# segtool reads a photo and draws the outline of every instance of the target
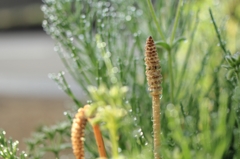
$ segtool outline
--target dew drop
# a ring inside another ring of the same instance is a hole
[[[58,52],[60,50],[59,46],[55,46],[54,49],[55,52]]]
[[[130,10],[133,12],[136,11],[136,8],[132,6],[131,8],[130,6]]]
[[[118,148],[118,152],[122,152],[122,149],[120,148]]]
[[[72,37],[72,32],[69,30],[66,31],[66,36],[68,37]]]
[[[111,52],[107,51],[105,55],[105,58],[107,58],[111,57]],[[106,46],[106,43],[105,44]]]
[[[118,72],[118,68],[117,67],[113,67],[112,70],[113,73],[117,73]]]
[[[170,111],[172,111],[174,109],[174,105],[172,104],[168,104],[167,106],[167,110]]]
[[[136,16],[140,16],[144,13],[143,12],[142,10],[137,10],[136,14],[138,15]]]
[[[43,5],[41,8],[41,9],[44,13],[47,9],[46,5]]]
[[[112,83],[116,83],[117,82],[117,78],[115,77],[111,77],[110,79]]]
[[[85,138],[83,137],[80,138],[81,141],[85,141]]]
[[[81,34],[77,37],[81,40],[84,40],[84,36],[85,35]]]
[[[125,21],[130,21],[132,19],[130,15],[127,15],[125,19],[127,20]]]
[[[46,26],[47,26],[48,23],[47,20],[43,20],[42,24],[44,28]]]
[[[87,104],[91,104],[92,102],[92,100],[87,100]]]

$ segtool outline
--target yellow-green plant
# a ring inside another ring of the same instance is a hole
[[[127,88],[125,87],[114,86],[109,89],[108,90],[105,86],[101,85],[99,88],[93,87],[89,87],[89,91],[93,101],[94,101],[89,108],[89,109],[88,113],[90,117],[93,114],[95,114],[93,119],[91,119],[91,123],[94,124],[98,124],[105,123],[101,126],[108,130],[111,143],[111,151],[112,157],[116,159],[120,157],[118,152],[119,146],[118,141],[119,143],[119,130],[124,124],[124,117],[126,117],[126,108],[130,106],[125,104],[122,100],[126,94]]]

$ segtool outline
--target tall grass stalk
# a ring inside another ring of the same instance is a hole
[[[166,38],[165,37],[162,29],[161,26],[160,26],[155,13],[151,0],[147,0],[148,6],[153,19],[159,33],[163,41],[166,42]]]

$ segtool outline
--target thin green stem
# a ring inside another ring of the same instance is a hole
[[[237,82],[239,86],[240,84],[240,76],[239,72],[236,72]]]
[[[182,70],[180,74],[179,81],[180,82],[176,92],[175,97],[178,98],[178,96],[182,87],[183,83],[184,83],[183,80],[184,79],[187,68],[189,62],[190,56],[192,52],[192,48],[194,40],[195,34],[196,33],[199,22],[198,18],[198,14],[197,13],[196,20],[196,21],[193,28],[193,32],[191,34],[190,38],[190,42],[185,58],[183,64],[184,64],[182,68]]]
[[[174,92],[173,94],[174,86],[174,79],[173,75],[172,62],[172,57],[171,48],[168,52],[168,67],[170,75],[170,99],[173,104],[174,102]],[[180,15],[180,11],[181,5],[183,1],[184,0],[179,0],[177,9],[173,28],[170,40],[170,45],[171,47],[174,40],[177,28]]]
[[[65,92],[69,95],[70,99],[71,97],[72,99],[77,106],[80,107],[81,107],[81,104],[74,95],[69,87],[67,82],[64,76],[63,75],[62,73],[61,76],[64,84],[66,88]]]
[[[173,104],[174,102],[174,92],[173,94],[174,86],[174,79],[173,75],[172,62],[172,57],[171,50],[169,50],[168,53],[168,66],[170,77],[170,99]]]
[[[118,137],[115,125],[116,122],[114,121],[112,121],[110,125],[109,123],[109,128],[110,138],[112,145],[112,156],[113,158],[117,158],[118,156],[118,142],[117,137]]]
[[[171,46],[174,40],[177,28],[180,15],[180,11],[181,5],[183,1],[184,0],[179,0],[177,9],[174,24],[172,32],[170,42],[170,44]]]
[[[226,49],[226,45],[223,41],[220,34],[219,29],[220,28],[218,28],[212,13],[211,9],[209,9],[210,16],[213,24],[214,25],[214,29],[215,29],[219,42],[220,46],[226,55],[229,55],[230,54],[228,50]]]
[[[166,42],[166,39],[160,26],[157,20],[157,18],[152,4],[151,0],[147,0],[148,6],[149,8],[153,19],[159,33],[164,42]]]

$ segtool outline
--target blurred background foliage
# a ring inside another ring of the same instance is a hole
[[[240,60],[238,56],[240,39],[240,2],[236,0],[184,0],[180,12],[180,17],[174,40],[184,37],[186,40],[177,44],[172,50],[172,60],[163,46],[158,49],[163,77],[163,94],[161,102],[162,144],[161,153],[164,158],[207,158],[211,159],[230,158],[239,158],[240,133],[239,122],[239,68]],[[146,38],[151,34],[156,41],[163,41],[155,26],[146,1],[103,0],[99,1],[79,0],[66,0],[62,1],[52,0],[46,0],[41,8],[44,14],[43,28],[56,42],[55,50],[59,55],[68,70],[89,98],[82,102],[72,93],[63,73],[49,75],[69,96],[77,106],[65,113],[68,118],[65,126],[69,128],[73,115],[77,109],[87,103],[91,104],[97,102],[90,98],[88,90],[89,85],[97,87],[103,84],[109,89],[114,85],[120,85],[127,86],[129,90],[126,96],[121,99],[132,108],[126,108],[128,121],[125,121],[127,126],[123,129],[119,129],[119,153],[128,158],[132,156],[152,158],[152,132],[151,109],[151,98],[147,90],[146,80],[144,76],[144,47]],[[64,140],[54,139],[60,137],[46,134],[58,134],[60,125],[53,127],[44,127],[28,141],[30,157],[41,158],[47,152],[51,152],[58,158],[61,151],[69,148],[69,129],[65,129],[60,135]],[[168,42],[170,38],[179,1],[171,0],[167,1],[152,1],[158,21]],[[86,133],[86,158],[97,157],[96,149],[91,148],[94,142],[91,138],[90,127]],[[209,8],[211,8],[216,22],[221,40],[218,39],[214,25],[209,13]],[[107,144],[107,150],[110,155],[111,143],[108,134],[104,132],[104,138]],[[169,71],[173,72],[174,84],[170,82]],[[168,60],[172,61],[172,71],[168,68]],[[54,145],[47,148],[43,146],[39,149],[38,145]],[[39,136],[44,136],[41,140],[37,140]],[[172,92],[174,99],[169,96]],[[173,86],[173,92],[169,88]],[[32,141],[37,142],[32,145]]]

